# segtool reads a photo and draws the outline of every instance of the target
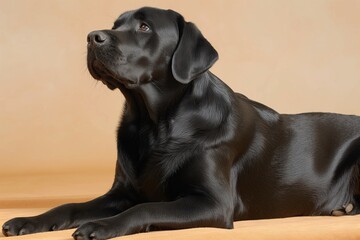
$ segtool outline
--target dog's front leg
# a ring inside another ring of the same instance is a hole
[[[12,236],[21,235],[39,232],[59,230],[77,227],[83,223],[97,219],[113,216],[123,211],[131,206],[130,201],[120,198],[118,194],[109,193],[91,201],[83,203],[75,203],[67,204],[57,207],[37,216],[29,217],[21,217],[12,219],[3,224],[2,231],[5,236]]]
[[[87,223],[79,227],[73,234],[74,239],[79,240],[99,240],[107,239],[119,236],[148,231],[152,229],[179,229],[197,227],[211,227],[232,228],[233,224],[232,213],[225,207],[226,205],[212,200],[204,196],[189,196],[170,202],[158,202],[139,204],[113,217],[103,219]]]

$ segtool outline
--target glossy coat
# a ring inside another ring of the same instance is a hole
[[[346,214],[359,214],[359,199],[360,117],[328,113],[311,113],[292,115],[281,114],[234,91],[208,70],[218,58],[217,52],[203,36],[194,24],[184,21],[183,17],[174,11],[148,8],[123,13],[116,21],[112,29],[92,32],[88,37],[88,68],[93,77],[101,81],[111,89],[119,89],[126,99],[123,115],[119,125],[117,139],[118,155],[115,180],[111,190],[103,196],[86,203],[63,205],[38,216],[12,219],[3,225],[4,235],[18,235],[44,231],[79,227],[73,235],[75,239],[102,239],[156,229],[177,229],[195,227],[210,227],[233,228],[233,220],[270,218],[306,215],[331,215],[333,210]],[[350,202],[353,207],[346,208]]]

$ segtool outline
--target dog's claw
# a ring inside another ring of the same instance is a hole
[[[90,239],[96,240],[96,236],[94,232],[89,235]]]
[[[352,211],[354,207],[352,203],[351,203],[347,204],[347,206],[345,208],[345,212],[348,214]]]
[[[20,230],[18,235],[25,235],[31,233],[25,228],[23,228]]]
[[[336,209],[331,211],[331,215],[334,216],[342,216],[348,214],[350,214],[353,209],[354,209],[354,205],[351,203],[347,203],[349,204],[344,204],[341,209]]]
[[[345,211],[341,209],[336,209],[338,210],[332,210],[331,215],[334,216],[341,216],[345,215]]]

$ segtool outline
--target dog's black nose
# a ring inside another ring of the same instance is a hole
[[[87,39],[88,44],[92,45],[90,44],[96,45],[98,46],[103,45],[107,42],[109,38],[107,34],[102,31],[93,31],[88,34]]]

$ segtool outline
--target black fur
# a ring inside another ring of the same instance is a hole
[[[12,219],[3,225],[4,235],[19,235],[38,232],[79,227],[73,235],[75,239],[104,239],[156,229],[177,229],[195,227],[209,227],[232,228],[234,220],[269,218],[308,215],[330,215],[334,209],[334,215],[359,213],[359,195],[360,117],[326,113],[311,113],[292,115],[279,114],[275,111],[240,94],[234,92],[208,70],[218,58],[217,52],[203,36],[194,24],[184,21],[183,17],[174,11],[149,8],[144,8],[124,13],[116,21],[112,30],[94,31],[88,35],[88,67],[93,77],[101,81],[111,89],[120,89],[126,99],[123,117],[120,122],[117,139],[118,155],[115,180],[111,190],[103,196],[86,203],[63,205],[38,216]]]

